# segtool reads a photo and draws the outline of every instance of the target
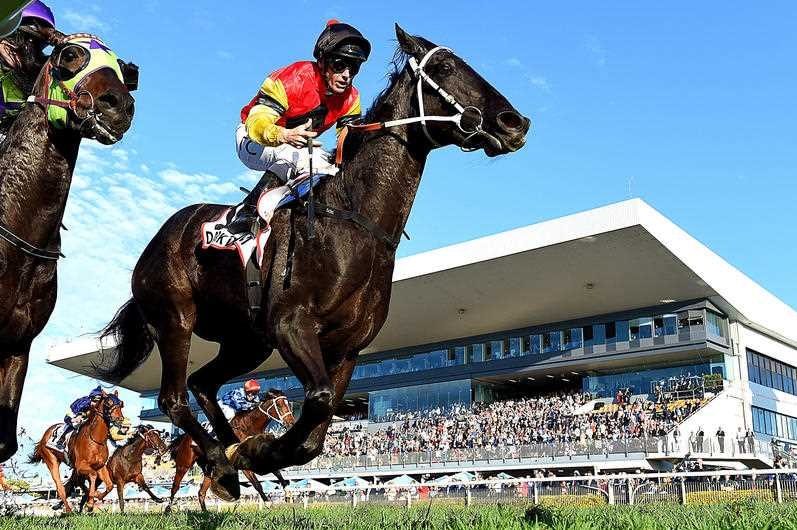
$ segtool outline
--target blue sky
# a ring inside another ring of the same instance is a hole
[[[332,16],[357,25],[373,43],[373,55],[356,80],[366,105],[384,85],[387,65],[395,46],[393,24],[454,49],[533,121],[533,130],[523,151],[495,160],[449,148],[432,154],[407,228],[413,240],[401,243],[400,257],[633,197],[640,197],[791,306],[797,307],[795,231],[797,87],[795,70],[797,3],[771,1],[764,10],[749,2],[601,2],[538,3],[454,1],[390,2],[297,1],[276,5],[262,1],[196,2],[55,0],[51,2],[63,32],[88,31],[99,34],[121,56],[141,65],[141,82],[134,125],[127,137],[112,149],[85,142],[67,209],[64,248],[68,258],[59,265],[59,301],[48,327],[35,344],[30,376],[23,400],[23,425],[38,433],[61,415],[69,401],[88,388],[92,381],[43,365],[48,346],[102,327],[129,295],[129,275],[139,253],[166,217],[184,205],[201,201],[236,202],[238,185],[252,186],[257,177],[245,171],[234,153],[233,136],[240,107],[252,97],[267,72],[295,60],[310,58],[315,37]],[[138,399],[126,392],[129,415],[137,415]]]

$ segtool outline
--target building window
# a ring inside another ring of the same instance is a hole
[[[543,353],[550,353],[557,352],[561,350],[561,331],[555,331],[543,334]]]
[[[629,338],[631,341],[635,341],[652,338],[653,334],[653,318],[647,317],[641,317],[643,318],[635,319],[629,322]]]
[[[724,338],[727,337],[727,322],[723,317],[711,311],[706,311],[706,330],[708,334],[715,336]]]
[[[748,378],[750,382],[785,392],[793,395],[797,395],[797,370],[795,367],[760,354],[747,348]]]
[[[582,333],[582,328],[571,328],[563,331],[563,349],[566,350],[581,348],[583,344]]]
[[[531,354],[541,354],[543,350],[542,347],[543,339],[541,334],[535,334],[530,336]]]

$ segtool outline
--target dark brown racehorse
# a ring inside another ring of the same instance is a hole
[[[10,458],[17,450],[17,415],[32,341],[43,329],[53,310],[57,295],[56,266],[60,243],[60,229],[81,138],[94,138],[107,145],[118,141],[130,126],[133,114],[133,99],[118,71],[109,67],[90,71],[82,69],[86,58],[110,53],[99,47],[93,49],[76,44],[75,39],[50,29],[48,37],[55,46],[33,90],[41,102],[28,104],[20,113],[9,132],[0,155],[0,463]],[[57,105],[40,99],[57,90],[56,86],[68,78],[80,78],[79,84],[69,97],[71,106],[65,122],[51,123],[45,106],[53,110]]]
[[[91,511],[95,503],[97,479],[101,479],[108,491],[112,488],[112,482],[106,465],[109,455],[107,443],[110,435],[110,426],[121,425],[125,418],[122,413],[123,403],[115,394],[107,394],[90,408],[87,420],[70,439],[67,449],[70,465],[79,477],[88,479],[89,485],[87,508]],[[29,459],[30,463],[44,462],[49,470],[66,513],[72,512],[72,508],[67,499],[65,488],[60,479],[60,464],[66,461],[66,453],[50,448],[46,443],[53,438],[53,431],[60,424],[55,424],[48,428],[36,446]]]
[[[264,474],[289,466],[304,464],[320,454],[332,415],[347,389],[359,352],[373,340],[387,317],[397,242],[407,221],[429,152],[441,145],[456,145],[466,150],[483,149],[489,157],[512,152],[522,148],[530,123],[494,88],[453,52],[396,28],[402,63],[364,120],[379,123],[425,114],[425,122],[357,134],[345,145],[342,171],[317,188],[318,212],[346,211],[353,221],[324,215],[315,218],[313,239],[308,237],[308,218],[295,210],[279,210],[273,218],[271,238],[260,274],[263,307],[254,322],[249,318],[245,276],[235,253],[202,251],[197,247],[202,223],[219,217],[227,206],[202,204],[187,207],[169,218],[141,255],[132,276],[132,297],[106,329],[118,345],[106,361],[108,377],[118,380],[130,374],[158,344],[162,365],[159,406],[177,425],[197,441],[207,458],[214,491],[222,498],[238,498],[239,490],[236,468]],[[292,428],[276,440],[260,434],[239,444],[214,397],[224,381],[256,369],[276,348],[306,390],[301,415]],[[221,344],[218,356],[186,379],[192,333]],[[208,435],[189,411],[188,386],[213,425],[218,441]],[[450,121],[430,120],[428,116],[447,117]]]
[[[237,437],[241,440],[264,432],[271,421],[275,422],[286,428],[290,428],[295,422],[291,407],[285,395],[277,389],[270,389],[258,407],[238,414],[231,419],[230,423]],[[201,449],[193,443],[189,435],[182,435],[174,439],[170,447],[176,470],[167,511],[171,509],[174,499],[184,476],[197,460],[202,458]],[[268,500],[259,480],[253,472],[243,469],[243,473],[263,500]],[[211,479],[205,475],[198,492],[198,498],[202,510],[206,511],[206,494],[211,484]],[[287,485],[278,470],[275,475],[283,485]]]

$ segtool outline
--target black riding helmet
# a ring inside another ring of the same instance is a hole
[[[318,38],[314,48],[313,55],[319,61],[331,55],[346,57],[362,62],[367,60],[371,50],[371,46],[368,40],[357,29],[350,25],[333,19],[327,22],[327,26],[321,33]]]

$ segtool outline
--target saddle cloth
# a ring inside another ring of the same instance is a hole
[[[243,203],[225,210],[218,219],[202,224],[201,233],[201,242],[203,251],[209,248],[222,250],[237,251],[243,268],[254,257],[259,268],[262,264],[264,252],[271,231],[270,222],[275,211],[288,205],[304,197],[309,193],[310,185],[309,173],[305,173],[293,179],[287,184],[266,190],[259,197],[255,208],[264,225],[256,234],[248,231],[233,233],[227,228],[236,218],[245,207]],[[312,178],[312,184],[314,188],[322,181],[331,176],[327,174],[315,174]]]
[[[68,433],[63,443],[63,447],[58,445],[58,441],[67,427],[65,423],[59,423],[53,430],[50,437],[47,440],[45,445],[49,448],[63,453],[67,465],[69,465],[69,451],[66,449],[69,447],[69,443],[71,439],[77,431],[73,430]]]

